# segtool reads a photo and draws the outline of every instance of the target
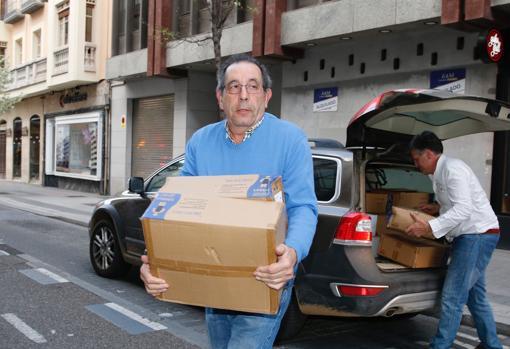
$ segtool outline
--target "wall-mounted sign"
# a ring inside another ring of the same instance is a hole
[[[504,59],[505,53],[505,38],[499,30],[495,29],[490,29],[479,34],[477,43],[476,50],[481,60],[486,63],[497,63]]]
[[[87,93],[80,93],[82,94],[63,95],[60,97],[60,101],[59,101],[62,108],[65,104],[66,104],[79,102],[87,100]]]
[[[465,93],[466,72],[465,68],[458,68],[460,69],[455,69],[432,71],[430,74],[430,88],[433,89],[444,90],[456,93],[463,94]]]
[[[490,61],[495,62],[499,62],[503,56],[504,50],[504,45],[503,38],[501,32],[495,29],[491,29],[486,36],[486,44],[485,48],[487,53],[487,57]]]
[[[329,88],[324,88],[314,89],[314,95],[313,112],[324,112],[337,111],[338,101],[338,94],[337,87],[333,87]]]

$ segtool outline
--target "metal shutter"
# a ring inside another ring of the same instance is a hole
[[[173,120],[174,96],[161,96],[139,99],[134,102],[132,142],[132,158],[131,175],[145,178],[172,158],[173,138]]]

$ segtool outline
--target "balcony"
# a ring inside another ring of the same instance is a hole
[[[47,61],[45,57],[36,61],[32,62],[20,67],[14,69],[10,71],[10,82],[8,86],[7,85],[7,90],[11,90],[25,87],[34,84],[46,81]]]
[[[20,20],[24,19],[24,14],[21,12],[20,7],[20,0],[8,0],[6,3],[6,8],[5,15],[3,21],[8,24],[12,24]]]
[[[21,12],[24,14],[29,14],[34,12],[43,7],[44,7],[44,1],[38,0],[22,0],[21,8]]]
[[[54,52],[54,63],[53,76],[63,74],[68,72],[69,64],[69,49],[70,48],[66,47],[61,49]]]
[[[90,43],[86,43],[84,47],[84,70],[87,72],[96,72],[96,47],[94,44]]]

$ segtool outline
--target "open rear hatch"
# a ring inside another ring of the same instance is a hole
[[[434,132],[441,140],[477,133],[510,130],[510,105],[500,101],[480,97],[460,95],[445,91],[433,90],[394,90],[382,94],[375,98],[360,109],[352,118],[347,129],[347,147],[368,147],[387,148],[396,143],[407,144],[413,136],[426,130]]]

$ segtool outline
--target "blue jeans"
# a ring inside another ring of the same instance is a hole
[[[272,315],[248,313],[216,309],[206,308],[206,319],[210,344],[213,349],[235,349],[239,348],[248,349],[271,349],[279,329],[281,321],[289,304],[292,292],[292,283],[286,285],[282,291],[279,310],[277,314]]]
[[[469,310],[473,317],[478,335],[484,347],[488,349],[501,349],[502,346],[497,336],[496,327],[491,307],[486,294],[485,283],[485,271],[499,239],[499,234],[467,234],[455,238],[452,245],[451,258],[442,292],[440,318],[437,332],[431,343],[431,348],[438,349],[451,349],[461,322],[464,304],[467,304]]]

